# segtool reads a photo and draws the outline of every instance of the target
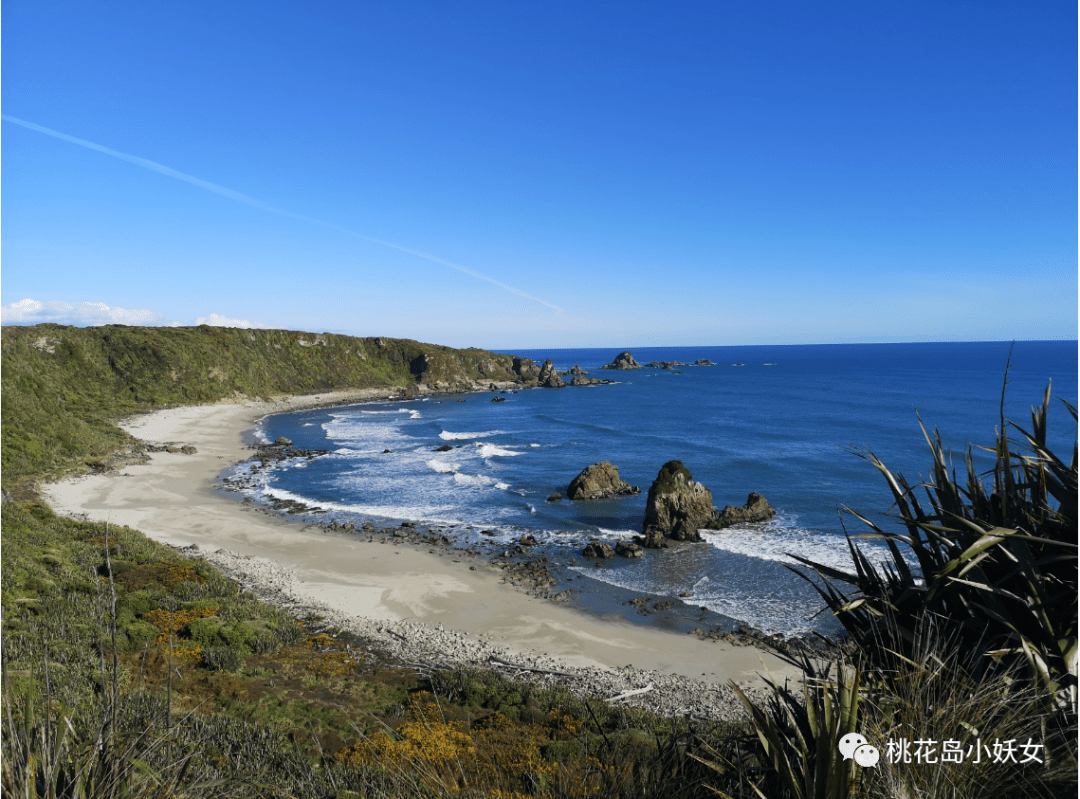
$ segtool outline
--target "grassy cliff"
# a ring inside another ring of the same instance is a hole
[[[277,330],[246,330],[205,326],[190,328],[108,326],[88,328],[42,325],[2,328],[2,463],[5,488],[20,480],[71,471],[119,447],[126,437],[113,420],[124,415],[170,406],[215,401],[230,397],[263,397],[349,388],[398,387],[405,389],[458,390],[497,381],[519,381],[511,357],[476,349],[462,350],[399,339],[367,338]]]

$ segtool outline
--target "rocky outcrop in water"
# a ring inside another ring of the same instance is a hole
[[[716,527],[725,528],[744,523],[756,523],[770,520],[775,514],[775,510],[763,496],[756,492],[751,492],[744,506],[740,507],[727,505],[720,513]]]
[[[608,544],[593,540],[584,547],[582,554],[585,557],[606,559],[615,557],[616,553],[614,549]]]
[[[680,541],[701,541],[699,528],[715,528],[719,521],[719,515],[713,506],[711,491],[701,484],[694,482],[688,469],[679,461],[669,461],[661,469],[649,490],[643,527],[644,539],[638,542],[647,547],[665,546],[664,538]]]
[[[625,351],[616,356],[612,363],[602,366],[601,369],[624,370],[638,369],[642,368],[629,351]]]
[[[618,468],[610,462],[604,461],[587,467],[572,480],[567,489],[567,497],[572,500],[588,500],[612,497],[633,495],[641,493],[640,489],[636,486],[632,486],[620,478]]]
[[[566,385],[561,379],[554,367],[551,359],[547,359],[544,363],[539,373],[538,381],[541,386],[551,388],[560,388]]]

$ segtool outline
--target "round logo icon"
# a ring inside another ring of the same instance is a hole
[[[857,764],[865,768],[874,767],[879,762],[880,756],[879,751],[875,746],[868,744],[864,744],[855,749],[853,757]]]
[[[867,743],[867,739],[859,733],[848,733],[841,738],[839,742],[839,748],[844,760],[850,759],[853,757],[855,750]]]

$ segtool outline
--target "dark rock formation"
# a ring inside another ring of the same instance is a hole
[[[566,385],[561,379],[554,367],[551,359],[547,359],[544,363],[541,369],[538,377],[538,381],[541,386],[551,388],[560,388]]]
[[[553,493],[547,497],[546,501],[550,503],[554,502],[558,502],[562,500],[562,496],[561,493]]]
[[[713,505],[711,491],[693,480],[691,474],[680,461],[669,461],[661,469],[649,490],[643,527],[646,539],[645,546],[654,546],[657,541],[657,534],[678,541],[701,541],[699,528],[716,528],[720,517]]]
[[[658,362],[651,362],[645,365],[646,368],[659,368],[667,370],[670,370],[677,366],[687,366],[690,364],[674,361],[675,362],[662,361]]]
[[[629,558],[638,558],[643,557],[644,552],[641,546],[636,543],[620,541],[616,543],[615,551],[617,555]]]
[[[601,367],[603,369],[625,370],[643,368],[638,364],[629,351],[625,351],[616,356],[613,362]]]
[[[615,557],[615,551],[610,545],[594,540],[585,546],[582,553],[584,557],[599,558],[611,558]]]
[[[292,441],[285,437],[279,437],[273,442],[273,446],[292,446]]]
[[[444,452],[451,451],[455,448],[451,445],[447,444],[441,446],[434,449],[434,451],[439,452]]]
[[[540,372],[540,368],[530,359],[526,358],[514,357],[512,361],[512,370],[525,382],[534,381],[538,379]]]
[[[567,489],[567,497],[572,500],[583,500],[598,499],[616,496],[632,495],[641,493],[639,487],[628,484],[619,477],[618,468],[609,462],[603,461],[587,467],[572,480]]]
[[[645,548],[654,549],[667,548],[669,545],[668,540],[660,530],[654,527],[644,531],[644,535],[634,537],[634,542],[639,545]]]
[[[507,401],[505,397],[497,396],[492,398],[489,402],[496,403],[503,402]]]
[[[756,492],[751,492],[746,503],[743,507],[727,506],[719,513],[717,528],[724,528],[743,523],[753,523],[766,521],[775,515],[775,510],[762,495]]]
[[[703,358],[695,361],[695,365],[700,366],[715,366],[715,363],[708,359]]]
[[[421,354],[412,360],[409,365],[410,373],[415,376],[418,380],[430,369],[431,365],[428,354]]]
[[[587,376],[589,373],[581,369],[579,365],[576,365],[566,372],[560,374],[564,376],[570,375],[575,376]]]

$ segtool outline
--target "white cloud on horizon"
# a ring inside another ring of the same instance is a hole
[[[233,319],[214,313],[207,316],[196,318],[195,325],[204,325],[248,329],[267,329],[270,327],[260,323],[242,319]]]
[[[31,325],[45,323],[61,324],[86,327],[113,324],[140,326],[158,326],[181,327],[190,325],[177,321],[165,322],[161,314],[150,310],[115,307],[99,302],[68,303],[61,301],[50,301],[44,302],[29,298],[0,306],[0,321],[6,325]],[[268,325],[244,319],[231,318],[215,313],[195,318],[193,326],[204,325],[248,329],[268,329]]]
[[[43,302],[28,298],[19,301],[0,306],[0,320],[5,324],[25,324],[29,325],[43,323],[69,324],[79,326],[92,326],[112,324],[139,325],[162,325],[162,314],[149,310],[114,307],[98,302],[67,303],[60,301]]]

